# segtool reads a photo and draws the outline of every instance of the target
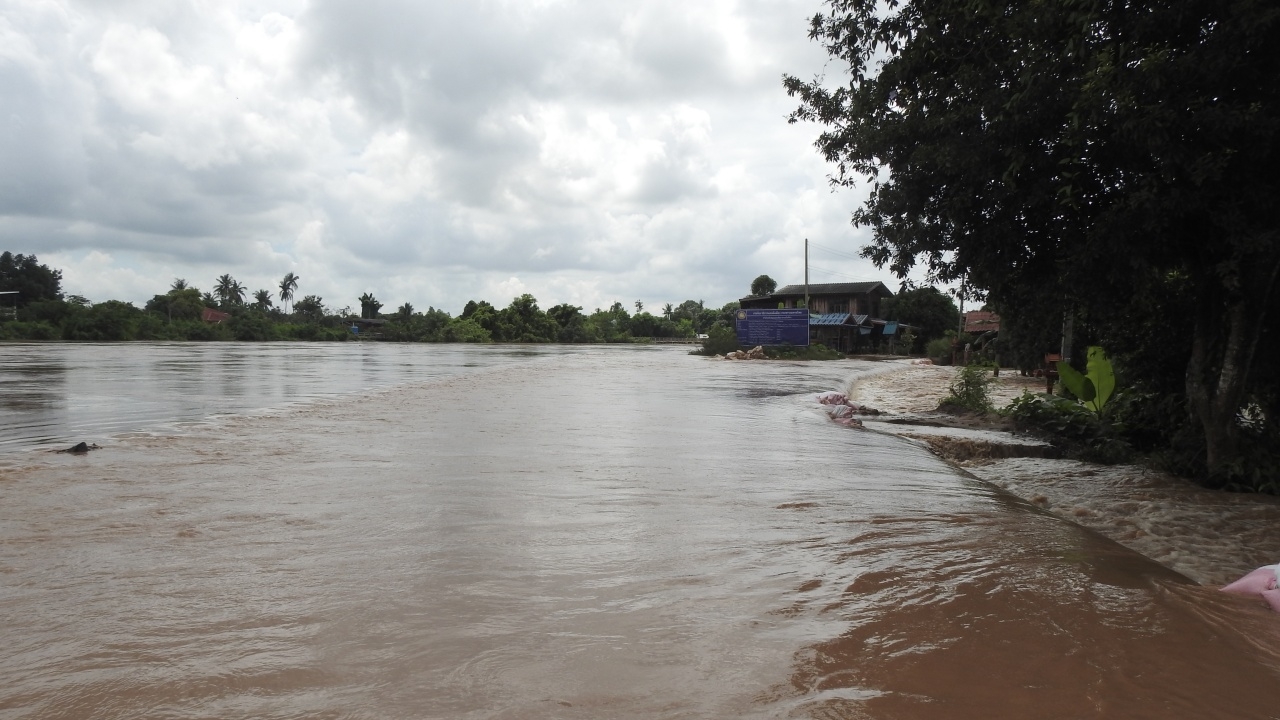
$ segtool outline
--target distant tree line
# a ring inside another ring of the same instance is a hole
[[[525,293],[501,309],[481,299],[468,302],[457,317],[434,307],[418,312],[409,302],[389,313],[382,313],[383,304],[369,291],[358,298],[360,313],[355,315],[350,307],[330,308],[320,296],[308,294],[294,300],[301,279],[292,272],[282,278],[275,293],[263,288],[251,293],[228,273],[216,278],[211,290],[205,293],[182,278],[174,280],[167,292],[153,296],[141,309],[130,303],[112,300],[93,303],[82,297],[62,293],[60,271],[39,263],[35,255],[0,254],[0,290],[17,290],[19,294],[0,296],[0,308],[14,308],[14,318],[0,313],[0,340],[127,341],[131,340],[260,341],[287,340],[352,340],[351,325],[360,320],[380,320],[370,335],[379,340],[415,342],[524,343],[624,343],[656,338],[691,338],[717,327],[731,327],[737,302],[711,309],[698,299],[665,305],[658,316],[645,311],[642,302],[635,301],[633,314],[620,302],[586,314],[581,307],[562,303],[543,311],[533,296]],[[205,319],[206,308],[226,315]]]

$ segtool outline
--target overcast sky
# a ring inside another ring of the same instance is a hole
[[[458,312],[469,298],[504,306],[520,293],[531,292],[545,309],[562,301],[592,309],[641,300],[655,313],[665,303],[700,298],[715,307],[746,294],[752,279],[765,272],[783,284],[803,281],[803,239],[813,239],[811,282],[881,280],[896,290],[896,280],[855,257],[867,235],[847,222],[861,191],[830,191],[827,168],[812,146],[818,127],[785,123],[794,103],[781,88],[783,72],[808,78],[822,72],[827,58],[807,37],[807,18],[821,9],[818,0],[363,0],[160,0],[0,1],[0,249],[32,254],[63,271],[65,292],[142,303],[180,277],[205,291],[221,273],[274,293],[287,271],[301,276],[297,295],[318,294],[329,307],[358,306],[357,296],[369,290],[390,310],[405,302]]]

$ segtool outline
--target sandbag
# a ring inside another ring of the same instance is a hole
[[[1247,574],[1234,582],[1223,587],[1220,591],[1236,594],[1262,597],[1275,612],[1280,612],[1280,564],[1261,567]]]

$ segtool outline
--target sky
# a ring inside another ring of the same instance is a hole
[[[180,278],[205,291],[223,274],[278,296],[281,277],[292,271],[300,278],[295,296],[319,295],[330,308],[359,307],[357,296],[371,291],[389,311],[406,303],[458,313],[471,298],[501,306],[528,292],[545,308],[568,302],[586,310],[641,301],[649,311],[694,298],[716,307],[747,294],[754,277],[767,273],[781,285],[804,282],[804,239],[811,239],[810,282],[898,281],[856,255],[870,235],[848,222],[865,189],[831,189],[828,168],[813,146],[819,127],[785,121],[796,104],[782,89],[782,75],[840,77],[841,69],[807,38],[808,18],[822,9],[818,0],[431,0],[244,0],[0,0],[0,249],[32,255],[63,272],[63,290],[96,301],[115,299],[141,304]]]

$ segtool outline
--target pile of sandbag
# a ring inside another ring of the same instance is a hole
[[[754,360],[766,358],[763,346],[758,346],[748,351],[739,350],[716,357],[727,360]]]
[[[855,415],[878,415],[879,411],[851,400],[848,398],[847,394],[834,391],[828,391],[817,395],[815,400],[826,407],[828,415],[835,421],[841,424],[852,427],[862,427],[863,423]]]

